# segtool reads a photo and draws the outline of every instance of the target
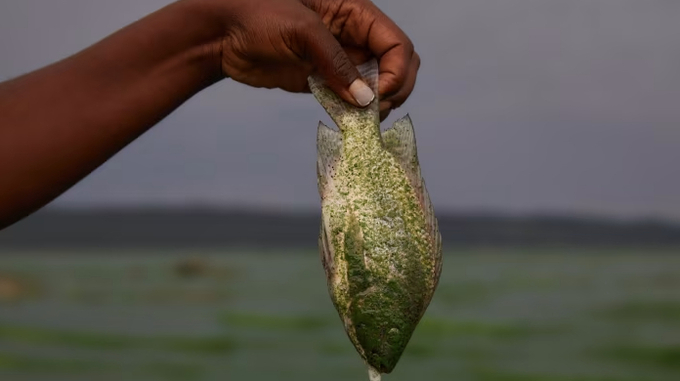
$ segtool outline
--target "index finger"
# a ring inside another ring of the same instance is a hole
[[[397,93],[405,87],[412,87],[408,80],[408,73],[414,51],[413,45],[411,41],[401,29],[390,19],[374,6],[376,12],[374,21],[370,24],[367,36],[367,48],[379,59],[379,93],[383,99],[391,96]]]

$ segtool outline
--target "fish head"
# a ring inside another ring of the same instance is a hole
[[[420,314],[419,306],[411,306],[406,300],[389,297],[389,290],[382,289],[378,292],[370,293],[357,300],[356,308],[351,308],[351,318],[354,334],[353,342],[368,364],[381,373],[389,373],[394,369],[405,349],[418,323]]]

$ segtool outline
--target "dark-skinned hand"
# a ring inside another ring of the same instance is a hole
[[[235,80],[255,87],[278,88],[293,92],[307,92],[307,76],[313,71],[318,71],[337,94],[347,101],[359,106],[369,104],[372,93],[359,82],[354,82],[360,77],[355,66],[371,57],[377,57],[380,66],[379,89],[381,120],[385,118],[391,110],[401,105],[411,93],[414,87],[420,60],[410,40],[398,26],[368,0],[237,0],[228,2],[234,21],[229,26],[220,48],[224,73]]]
[[[124,28],[80,52],[48,66],[0,84],[0,228],[7,226],[43,206],[68,189],[166,116],[196,93],[226,77],[251,86],[282,89],[293,92],[307,92],[307,75],[319,72],[330,87],[345,100],[358,106],[367,105],[374,95],[359,78],[355,65],[376,56],[380,67],[379,83],[381,119],[405,101],[413,89],[420,60],[407,36],[369,0],[180,0]]]

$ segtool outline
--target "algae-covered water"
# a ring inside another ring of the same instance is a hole
[[[366,368],[346,337],[328,296],[318,253],[310,250],[271,252],[232,249],[226,250],[59,252],[3,252],[0,256],[0,380],[367,380]],[[680,380],[680,250],[512,249],[446,251],[442,280],[431,305],[395,371],[383,380],[579,381]]]

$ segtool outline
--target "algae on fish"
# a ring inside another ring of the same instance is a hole
[[[339,128],[338,132],[319,122],[317,140],[318,159],[317,164],[318,183],[322,206],[322,217],[319,244],[331,298],[342,320],[347,335],[368,366],[371,380],[380,379],[380,373],[390,373],[396,365],[431,300],[440,276],[442,262],[441,239],[431,202],[420,171],[413,127],[408,115],[395,122],[391,128],[381,133],[378,108],[378,63],[373,59],[357,68],[377,96],[367,108],[357,108],[345,102],[325,86],[319,77],[311,76],[309,82],[311,91]]]

